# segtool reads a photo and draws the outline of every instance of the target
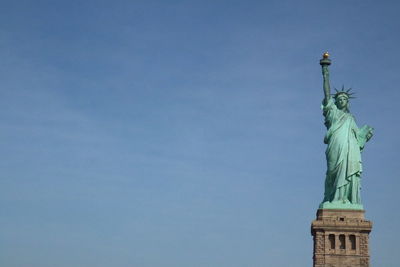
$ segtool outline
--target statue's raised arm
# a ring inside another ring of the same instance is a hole
[[[329,72],[328,67],[331,63],[328,52],[325,52],[323,55],[323,59],[320,60],[320,64],[322,67],[323,80],[324,98],[324,104],[326,105],[331,96],[330,87],[329,76]]]

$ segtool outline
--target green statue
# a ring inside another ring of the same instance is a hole
[[[331,95],[329,77],[329,72],[328,67],[331,63],[328,53],[324,53],[323,58],[320,62],[322,69],[323,78],[324,98],[322,106],[327,132],[323,142],[327,144],[326,154],[327,164],[324,199],[320,206],[321,209],[354,209],[363,210],[360,194],[360,183],[362,170],[361,153],[365,144],[373,136],[373,128],[366,125],[361,128],[357,127],[354,116],[349,112],[349,99],[353,98],[350,89],[345,91],[343,87],[341,91],[336,90],[335,94]]]

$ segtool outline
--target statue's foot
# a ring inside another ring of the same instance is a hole
[[[356,203],[352,203],[349,201],[337,200],[335,201],[331,201],[333,202],[326,201],[320,204],[319,207],[321,209],[346,209],[363,210],[363,205],[360,203],[354,204]]]

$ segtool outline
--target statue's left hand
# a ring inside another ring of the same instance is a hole
[[[374,129],[368,125],[364,125],[364,126],[360,128],[356,134],[356,137],[361,150],[363,150],[364,147],[366,143],[367,142],[372,138]]]

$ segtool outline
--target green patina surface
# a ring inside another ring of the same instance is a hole
[[[330,87],[328,67],[331,63],[326,52],[320,63],[322,67],[324,95],[325,95],[322,105],[323,114],[325,118],[325,123],[327,130],[324,141],[327,145],[326,153],[327,165],[327,169],[325,181],[325,188],[324,199],[318,208],[325,209],[350,209],[363,210],[360,193],[362,168],[361,153],[366,143],[372,136],[373,132],[373,128],[367,125],[360,128],[356,124],[354,116],[349,112],[349,100],[352,94],[349,90],[344,90],[338,91],[332,97]]]

